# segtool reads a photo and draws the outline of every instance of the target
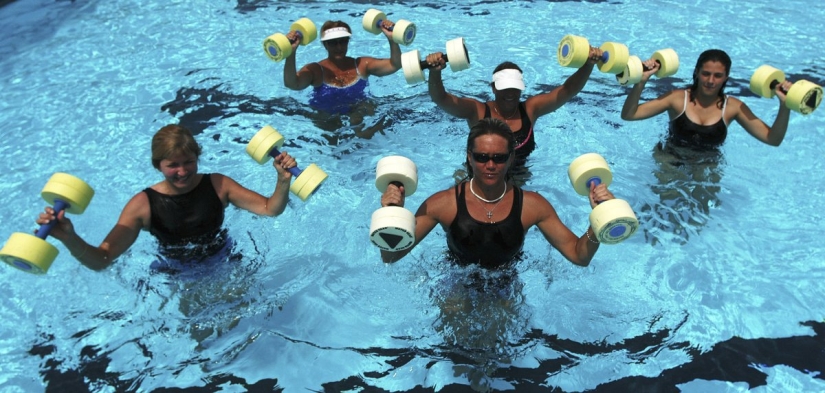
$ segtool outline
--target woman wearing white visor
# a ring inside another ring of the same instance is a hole
[[[516,152],[517,163],[523,164],[536,145],[533,126],[539,117],[553,112],[572,98],[585,86],[593,69],[593,65],[597,63],[602,53],[600,49],[591,47],[588,61],[561,85],[548,92],[528,97],[523,102],[519,99],[525,87],[521,69],[515,64],[509,61],[502,63],[495,68],[491,84],[494,100],[485,102],[470,98],[458,97],[447,92],[444,87],[441,72],[447,63],[440,52],[428,55],[426,61],[431,66],[428,83],[429,94],[437,105],[451,115],[467,120],[469,127],[473,127],[480,119],[487,118],[502,119],[513,132],[517,143]]]
[[[391,21],[385,21],[381,27],[382,31],[387,38],[390,46],[390,58],[384,59],[369,57],[354,58],[347,56],[348,45],[352,33],[349,25],[341,21],[327,21],[321,27],[321,41],[328,53],[328,57],[320,61],[307,64],[296,72],[296,55],[300,40],[295,38],[296,32],[290,32],[287,36],[292,42],[292,53],[285,59],[284,74],[284,83],[287,88],[294,90],[302,90],[310,86],[314,89],[309,103],[314,109],[339,119],[341,115],[350,115],[350,124],[359,125],[365,114],[369,114],[356,107],[368,100],[366,90],[368,76],[381,77],[392,74],[401,68],[401,51],[398,44],[392,41]],[[362,136],[370,138],[371,134]],[[356,135],[360,131],[356,127]],[[321,127],[328,130],[330,127]]]

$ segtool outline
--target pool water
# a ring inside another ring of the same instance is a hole
[[[501,391],[802,392],[825,391],[825,308],[821,202],[825,193],[820,144],[825,138],[824,113],[792,114],[786,138],[779,148],[765,146],[733,124],[719,160],[671,168],[652,151],[666,129],[667,117],[624,123],[619,114],[627,89],[597,70],[577,98],[536,123],[537,150],[531,155],[525,188],[544,194],[573,232],[582,233],[588,225],[588,202],[573,191],[566,176],[567,164],[583,153],[596,152],[606,157],[614,173],[612,192],[631,204],[642,222],[638,234],[619,245],[602,246],[587,269],[571,265],[534,230],[528,232],[524,259],[503,276],[445,263],[445,235],[437,228],[404,260],[386,265],[368,239],[370,214],[380,206],[373,168],[384,155],[406,155],[418,164],[419,186],[406,205],[414,210],[428,195],[451,186],[466,143],[466,124],[448,116],[430,102],[425,84],[407,85],[402,73],[369,80],[375,111],[363,121],[382,129],[370,139],[356,138],[347,118],[325,130],[308,106],[309,91],[294,92],[282,87],[283,64],[270,61],[260,47],[264,38],[302,17],[345,20],[354,28],[350,55],[384,57],[389,53],[385,39],[362,31],[359,20],[370,6],[418,25],[415,43],[401,50],[444,51],[447,40],[464,37],[472,63],[468,71],[444,71],[445,87],[457,95],[488,99],[492,68],[510,59],[523,67],[528,95],[552,89],[574,72],[556,62],[556,45],[565,34],[585,35],[595,47],[606,41],[622,42],[641,57],[671,46],[682,62],[677,75],[648,83],[643,99],[688,84],[697,55],[712,46],[726,50],[734,61],[726,93],[740,98],[770,125],[779,101],[759,98],[747,89],[751,73],[764,62],[785,71],[790,79],[825,83],[822,18],[825,11],[816,1],[685,2],[559,1],[370,2],[294,1],[84,1],[24,0],[0,2],[0,120],[4,135],[0,143],[2,241],[15,232],[29,232],[45,203],[38,194],[53,172],[71,172],[97,191],[87,211],[72,218],[79,233],[91,242],[101,242],[132,195],[161,178],[150,165],[150,137],[163,125],[177,122],[193,130],[203,149],[200,172],[220,172],[261,193],[271,192],[275,177],[269,165],[258,166],[243,149],[260,127],[270,124],[288,139],[285,148],[303,168],[314,162],[330,175],[319,191],[305,202],[293,197],[284,215],[266,219],[229,207],[225,225],[235,244],[227,260],[179,275],[151,273],[157,243],[146,233],[109,269],[97,273],[80,266],[64,247],[47,275],[36,277],[2,265],[0,385],[3,391]],[[317,41],[298,50],[299,66],[326,56]]]

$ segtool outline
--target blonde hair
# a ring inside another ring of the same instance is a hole
[[[187,129],[181,126],[174,124],[170,124],[163,127],[153,136],[151,150],[152,148],[152,165],[159,170],[160,161],[179,154],[190,155],[194,155],[197,159],[201,153],[201,147],[195,140],[191,132]]]

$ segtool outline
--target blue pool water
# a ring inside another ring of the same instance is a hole
[[[618,117],[627,90],[597,71],[574,101],[536,123],[538,148],[532,155],[527,188],[544,194],[575,233],[583,233],[590,209],[568,184],[566,166],[581,153],[598,152],[607,158],[615,175],[611,190],[632,205],[642,221],[642,230],[623,244],[601,247],[589,268],[573,267],[532,230],[513,280],[484,290],[463,284],[474,272],[444,263],[445,235],[437,229],[405,260],[386,266],[368,240],[370,214],[381,205],[374,183],[374,166],[384,155],[403,154],[418,163],[419,187],[406,203],[414,209],[430,194],[450,186],[461,163],[467,128],[431,104],[424,85],[406,85],[402,73],[369,81],[376,112],[365,122],[386,125],[372,140],[353,138],[351,129],[341,126],[337,145],[313,121],[308,91],[293,92],[282,87],[282,64],[266,59],[260,42],[300,17],[344,20],[354,27],[350,55],[386,57],[386,40],[361,30],[360,20],[370,1],[92,1],[20,0],[0,3],[0,87],[2,238],[34,229],[33,219],[45,204],[38,193],[54,171],[78,175],[96,189],[88,211],[72,218],[80,234],[94,243],[106,236],[129,197],[160,178],[150,165],[150,136],[164,124],[176,122],[191,128],[202,145],[201,172],[221,172],[264,194],[274,187],[271,167],[259,166],[244,153],[245,143],[265,124],[273,125],[289,140],[285,148],[304,166],[314,162],[331,175],[320,191],[304,203],[294,197],[283,216],[267,220],[230,207],[226,222],[238,257],[180,278],[149,272],[157,243],[146,233],[111,269],[94,273],[73,260],[64,247],[47,276],[33,276],[2,265],[0,293],[0,386],[4,392],[65,391],[488,391],[825,392],[825,308],[822,233],[824,110],[805,116],[793,113],[785,142],[778,148],[763,145],[734,124],[717,165],[697,168],[698,178],[661,167],[651,151],[667,126],[665,116],[629,124]],[[747,89],[751,72],[765,62],[785,71],[791,79],[825,83],[821,3],[801,0],[701,1],[476,1],[382,2],[376,5],[394,19],[409,19],[419,27],[415,43],[401,50],[443,51],[446,40],[465,37],[472,67],[459,73],[444,71],[446,89],[461,95],[486,99],[492,68],[508,59],[524,68],[528,95],[555,87],[574,71],[557,65],[555,48],[564,34],[584,35],[596,46],[605,41],[621,41],[642,58],[665,46],[675,48],[683,62],[676,76],[648,83],[645,99],[688,83],[697,55],[711,46],[726,50],[734,60],[727,92],[742,99],[769,124],[774,119],[779,101],[758,98]],[[298,64],[319,60],[326,54],[318,42],[299,49]]]

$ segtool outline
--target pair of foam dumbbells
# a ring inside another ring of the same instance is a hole
[[[264,52],[272,61],[280,61],[292,54],[292,43],[284,33],[276,33],[267,37],[263,43]],[[420,82],[424,80],[423,70],[429,68],[428,64],[420,59],[419,50],[402,53],[402,67],[406,81],[411,84]],[[445,58],[453,71],[459,71],[469,68],[469,56],[462,37],[447,41]],[[416,25],[406,20],[400,20],[391,24],[392,37],[393,41],[401,45],[410,45],[416,37]],[[290,28],[290,32],[297,32],[296,36],[301,45],[306,45],[314,41],[317,37],[317,30],[314,23],[309,18],[301,18],[293,23]],[[386,14],[376,9],[369,9],[362,18],[362,25],[364,29],[373,34],[380,34],[383,23],[388,20]]]
[[[599,71],[616,75],[617,81],[622,85],[635,84],[641,81],[642,73],[646,71],[640,58],[636,56],[629,55],[629,50],[625,45],[614,42],[606,42],[599,47],[604,52],[598,64]],[[786,104],[788,108],[804,115],[812,113],[818,106],[822,99],[823,91],[821,87],[807,80],[798,80],[786,92]],[[558,48],[558,60],[561,65],[576,68],[580,67],[589,59],[590,44],[586,38],[567,34],[560,42]],[[757,95],[767,98],[774,98],[776,86],[786,80],[783,72],[769,65],[762,65],[756,69],[750,80],[750,90]],[[659,78],[671,76],[677,72],[679,67],[679,58],[675,51],[670,48],[655,51],[651,58],[661,66],[655,75]]]
[[[284,33],[275,33],[265,38],[263,45],[264,51],[269,58],[274,61],[280,61],[292,54],[292,43]],[[307,18],[301,18],[293,23],[290,28],[290,32],[296,32],[296,41],[300,41],[300,45],[304,46],[314,41],[317,37],[317,28],[311,19]],[[392,38],[394,42],[403,45],[409,45],[414,41],[416,34],[416,25],[406,20],[400,20],[391,24]],[[373,34],[380,34],[382,30],[381,26],[388,20],[386,14],[376,9],[369,9],[362,18],[362,25],[365,30]]]
[[[626,45],[614,42],[605,42],[599,48],[603,53],[598,65],[599,70],[605,73],[616,75],[617,80],[621,85],[634,84],[639,82],[645,69],[642,60],[637,56],[631,55]],[[582,36],[568,35],[563,37],[559,44],[557,52],[559,64],[566,67],[579,68],[587,62],[591,46],[588,40]],[[679,58],[675,51],[669,47],[655,52],[650,58],[661,65],[655,75],[659,78],[667,77],[675,74],[679,67]]]
[[[36,274],[45,274],[53,263],[58,254],[58,249],[45,240],[58,221],[54,220],[47,224],[43,224],[33,235],[26,233],[13,233],[0,251],[0,260],[20,270]],[[72,175],[64,173],[54,173],[41,191],[42,198],[52,205],[56,215],[65,210],[67,213],[80,214],[85,211],[94,195],[94,190],[84,181]],[[263,164],[280,154],[279,148],[284,144],[284,137],[268,124],[258,131],[246,146],[247,153],[259,164]],[[327,179],[328,175],[314,163],[303,170],[297,167],[288,169],[295,179],[290,186],[290,191],[304,201],[314,194],[323,182]]]
[[[377,209],[372,215],[370,229],[370,239],[375,246],[385,251],[401,251],[413,246],[415,242],[415,215],[410,211],[400,206],[388,206]],[[593,209],[589,217],[590,223],[596,236],[601,243],[610,244],[620,243],[634,234],[640,224],[629,204],[622,199],[612,199],[600,203]],[[589,195],[591,184],[602,184],[609,185],[612,181],[612,173],[606,161],[600,154],[589,153],[576,158],[568,167],[568,177],[575,191],[584,196]],[[416,166],[410,159],[400,156],[389,156],[380,159],[376,167],[376,188],[383,193],[391,184],[404,187],[405,196],[411,196],[417,188],[418,179]]]

